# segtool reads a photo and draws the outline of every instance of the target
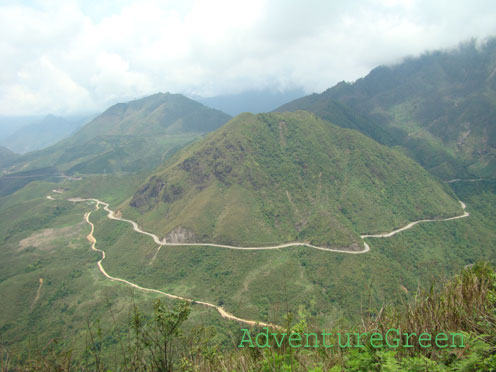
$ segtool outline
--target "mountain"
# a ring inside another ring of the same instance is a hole
[[[8,137],[15,132],[23,127],[39,121],[44,118],[41,116],[8,116],[0,115],[0,144]]]
[[[121,103],[114,105],[81,129],[71,141],[86,141],[99,136],[142,136],[171,135],[189,133],[205,133],[216,129],[230,118],[227,114],[217,110],[209,108],[180,94],[160,93],[126,103]]]
[[[468,177],[472,176],[496,178],[496,38],[479,44],[473,41],[462,44],[457,49],[427,53],[417,58],[408,58],[398,65],[377,67],[366,76],[353,83],[342,82],[322,93],[310,95],[281,106],[276,111],[308,110],[324,118],[332,116],[337,104],[368,120],[369,125],[364,126],[334,121],[338,125],[358,129],[380,142],[399,146],[406,153],[432,172],[443,178]]]
[[[176,149],[225,123],[230,118],[227,114],[204,106],[179,94],[161,93],[126,103],[120,103],[113,106],[84,126],[70,137],[46,149],[26,154],[17,161],[17,169],[25,167],[29,170],[47,167],[55,167],[60,171],[68,174],[79,173],[100,173],[140,171],[146,169],[152,169]]]
[[[314,94],[292,101],[276,109],[275,112],[283,112],[288,111],[293,112],[299,110],[305,110],[313,113],[317,115],[321,118],[343,128],[355,129],[374,139],[378,142],[385,145],[391,146],[395,144],[395,138],[402,133],[399,133],[392,128],[386,126],[366,113],[361,113],[336,100],[330,99],[314,93]]]
[[[363,249],[359,233],[387,231],[416,219],[455,215],[460,213],[459,205],[445,187],[409,158],[380,144],[357,131],[340,128],[307,112],[299,111],[294,113],[242,114],[202,140],[180,151],[165,165],[147,179],[124,208],[124,212],[134,216],[142,225],[167,237],[168,241],[212,242],[228,244],[259,245],[298,241],[353,250]]]
[[[51,115],[47,115],[43,119],[24,126],[14,132],[4,139],[2,143],[10,149],[21,154],[41,149],[51,145],[70,135],[85,123],[87,117],[68,118],[64,118]]]
[[[251,90],[236,94],[216,96],[210,97],[192,96],[192,98],[206,105],[220,110],[234,116],[244,112],[258,113],[271,111],[275,108],[291,100],[304,96],[304,91],[296,89],[281,92],[275,90],[265,89],[263,90]]]

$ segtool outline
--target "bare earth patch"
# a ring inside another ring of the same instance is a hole
[[[68,246],[71,246],[70,242],[66,242],[70,239],[80,237],[83,235],[82,230],[84,227],[84,222],[80,222],[75,225],[62,228],[50,228],[39,231],[34,233],[30,236],[20,241],[18,245],[18,251],[21,251],[28,247],[33,247],[38,248],[44,250],[49,250],[55,248],[55,241],[60,240],[64,240]]]

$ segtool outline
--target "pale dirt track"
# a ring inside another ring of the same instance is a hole
[[[102,257],[97,264],[100,271],[105,277],[112,281],[118,281],[126,284],[134,288],[144,291],[159,294],[167,297],[173,299],[186,301],[192,303],[201,305],[212,308],[218,311],[221,316],[226,319],[232,320],[252,326],[264,326],[272,328],[282,329],[282,327],[274,324],[255,321],[237,317],[226,311],[221,307],[207,302],[194,300],[160,291],[160,290],[143,287],[136,284],[120,278],[114,277],[108,274],[103,267],[102,262],[105,258],[105,251],[95,248],[96,240],[93,235],[94,231],[94,224],[88,219],[92,212],[88,212],[84,215],[85,221],[91,226],[91,230],[87,237],[88,241],[90,241],[92,250],[100,253]],[[96,209],[98,209],[100,203],[97,202]]]
[[[31,306],[31,310],[32,309],[39,299],[41,291],[41,289],[43,285],[43,278],[39,278],[39,285],[36,296]]]
[[[104,210],[108,213],[108,218],[126,222],[131,224],[136,232],[150,236],[156,244],[164,246],[206,246],[238,250],[270,250],[279,249],[296,246],[304,246],[319,250],[352,254],[359,254],[368,252],[371,248],[364,242],[364,249],[360,251],[354,251],[315,246],[304,242],[296,242],[284,243],[279,245],[271,246],[245,247],[226,245],[211,243],[168,243],[164,240],[160,240],[157,235],[142,230],[135,221],[125,219],[120,217],[116,217],[114,212],[109,208],[109,204],[94,198],[83,199],[81,198],[72,198],[67,200],[69,201],[76,202],[91,201],[104,206]]]
[[[445,181],[446,183],[463,182],[470,182],[487,181],[494,181],[490,179],[486,179],[480,178],[478,179],[454,179],[446,181]]]
[[[214,247],[237,250],[270,250],[279,249],[297,246],[304,246],[315,249],[326,251],[350,254],[361,254],[369,252],[370,248],[368,244],[364,241],[364,248],[359,251],[353,251],[341,249],[336,249],[325,247],[321,247],[302,242],[292,242],[271,246],[245,247],[218,244],[214,243],[167,243],[165,239],[160,240],[157,235],[142,230],[135,221],[130,220],[115,216],[115,213],[109,208],[109,204],[94,198],[85,199],[79,198],[72,198],[68,201],[76,202],[89,201],[95,202],[98,205],[103,205],[105,210],[108,214],[108,218],[125,222],[130,223],[136,232],[150,236],[158,246],[207,246]],[[468,217],[469,213],[465,211],[466,206],[463,202],[459,201],[464,212],[462,215],[441,219],[425,219],[412,222],[405,226],[387,233],[375,234],[363,234],[359,236],[363,239],[368,238],[383,238],[390,237],[398,233],[411,228],[417,224],[427,222],[437,222],[448,221]]]
[[[364,249],[360,251],[350,251],[316,246],[302,242],[298,242],[286,243],[274,246],[250,247],[242,247],[209,243],[167,243],[164,239],[160,240],[157,235],[142,230],[134,221],[115,216],[115,213],[109,208],[109,204],[94,198],[82,199],[84,198],[72,198],[67,201],[76,202],[81,202],[88,201],[96,203],[96,210],[98,210],[101,203],[109,219],[117,220],[129,223],[133,226],[134,231],[149,236],[160,246],[207,246],[238,250],[267,250],[280,249],[295,246],[304,246],[319,250],[350,254],[360,254],[368,252],[370,249],[369,245],[364,241]],[[107,279],[124,283],[130,286],[143,291],[159,294],[167,297],[173,299],[183,300],[192,303],[201,305],[215,309],[224,318],[253,326],[258,325],[281,329],[278,325],[250,320],[237,317],[226,311],[222,307],[206,302],[193,300],[154,289],[143,287],[123,279],[109,275],[102,266],[102,262],[105,258],[105,251],[95,248],[96,240],[93,235],[94,229],[94,224],[88,219],[92,212],[87,212],[84,216],[86,222],[91,226],[91,230],[87,237],[91,244],[91,249],[100,253],[102,257],[97,264],[100,271]],[[448,221],[468,217],[469,213],[465,211],[466,205],[460,201],[464,214],[442,219],[425,219],[412,222],[403,227],[388,233],[376,234],[366,234],[360,235],[361,239],[370,238],[386,238],[411,228],[417,224],[427,222],[437,222]]]
[[[390,237],[400,232],[411,228],[417,224],[425,222],[435,222],[448,221],[467,217],[471,214],[465,211],[466,205],[462,201],[458,201],[461,205],[464,212],[462,215],[441,219],[425,219],[412,222],[403,227],[388,233],[376,234],[369,234],[361,235],[361,239],[368,238],[383,238]]]

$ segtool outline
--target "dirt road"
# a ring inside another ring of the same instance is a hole
[[[92,202],[96,204],[96,211],[102,205],[107,214],[108,218],[129,223],[133,226],[134,231],[149,236],[160,246],[207,246],[238,250],[267,250],[280,249],[295,246],[304,246],[319,250],[349,254],[360,254],[368,252],[370,249],[369,245],[364,241],[364,248],[360,251],[352,251],[315,246],[304,242],[294,242],[271,246],[249,247],[243,247],[226,245],[211,243],[167,243],[165,239],[161,240],[155,234],[142,230],[135,221],[116,216],[114,211],[109,208],[109,204],[94,198],[82,199],[84,198],[72,198],[68,201],[75,202]],[[182,300],[212,308],[216,310],[223,318],[232,320],[253,326],[265,326],[277,329],[283,328],[274,324],[261,322],[237,317],[223,309],[222,307],[207,302],[190,299],[168,293],[155,289],[144,287],[121,278],[111,276],[105,270],[102,263],[105,258],[105,251],[95,248],[96,240],[94,236],[94,226],[89,218],[92,212],[87,212],[84,216],[85,221],[91,226],[91,230],[87,237],[91,244],[91,249],[101,254],[101,258],[97,264],[100,271],[107,279],[124,283],[139,290],[162,295],[172,299]],[[360,235],[361,239],[372,238],[387,238],[411,228],[419,223],[448,221],[468,217],[469,213],[465,211],[466,205],[460,201],[464,213],[460,215],[452,217],[440,219],[425,219],[412,222],[403,227],[387,233],[375,234],[366,234]]]

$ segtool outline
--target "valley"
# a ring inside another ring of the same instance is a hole
[[[214,247],[238,250],[265,250],[280,249],[294,246],[299,247],[307,247],[331,252],[351,254],[357,254],[366,253],[371,249],[365,241],[363,251],[354,251],[333,249],[325,247],[319,247],[300,242],[286,243],[274,246],[254,247],[248,247],[230,246],[212,243],[207,244],[203,243],[167,243],[165,239],[161,240],[155,234],[144,231],[140,229],[136,222],[116,216],[114,211],[109,208],[109,204],[97,199],[70,198],[68,201],[73,202],[93,202],[97,211],[101,203],[109,219],[126,222],[132,225],[135,232],[149,236],[159,247],[166,246],[193,246]],[[107,279],[124,283],[132,287],[147,292],[156,293],[175,300],[184,300],[188,302],[209,307],[216,309],[223,318],[246,324],[252,326],[267,326],[272,328],[283,329],[278,325],[240,318],[233,315],[221,307],[204,301],[190,299],[163,292],[159,290],[149,288],[145,288],[121,278],[114,277],[108,274],[103,267],[102,263],[106,256],[104,250],[94,248],[97,242],[93,235],[94,229],[94,225],[89,219],[91,212],[86,212],[84,216],[85,221],[91,226],[91,230],[87,237],[91,245],[92,250],[100,253],[103,257],[97,263],[99,270]],[[390,237],[402,231],[410,229],[418,223],[431,222],[439,222],[448,221],[468,217],[469,213],[465,211],[466,207],[464,203],[460,201],[464,213],[461,215],[440,219],[425,219],[412,222],[405,226],[388,233],[370,235],[366,234],[361,236],[362,239],[369,238],[385,238]],[[40,286],[34,302],[39,298],[39,292],[44,279],[40,279]],[[54,201],[57,200],[48,194],[47,198]],[[152,260],[156,259],[157,251]],[[53,193],[58,190],[52,190]]]
[[[83,332],[81,313],[89,314],[90,319],[100,319],[111,328],[112,321],[105,313],[107,306],[112,306],[119,322],[124,322],[128,300],[145,304],[152,298],[162,298],[167,294],[202,303],[193,306],[192,324],[207,319],[222,335],[228,329],[238,329],[238,321],[225,322],[222,315],[231,315],[236,319],[282,326],[287,306],[294,313],[304,311],[315,326],[324,327],[343,317],[351,319],[359,316],[360,308],[372,293],[372,301],[378,305],[386,298],[392,301],[402,296],[399,284],[412,293],[418,284],[418,277],[424,277],[426,285],[435,277],[439,279],[471,262],[474,257],[491,258],[493,250],[482,247],[493,247],[495,226],[490,207],[494,202],[494,183],[490,181],[456,182],[449,183],[460,199],[467,203],[471,217],[463,218],[468,212],[459,207],[451,216],[442,216],[449,221],[412,224],[408,222],[373,235],[388,235],[388,238],[364,237],[370,249],[366,254],[357,254],[353,251],[333,253],[327,245],[323,250],[309,248],[296,243],[283,249],[247,249],[241,246],[226,247],[171,243],[156,251],[159,244],[167,243],[156,233],[143,234],[154,229],[133,225],[125,213],[117,218],[115,212],[140,184],[143,177],[134,179],[96,176],[77,181],[63,180],[56,183],[34,183],[0,202],[3,219],[8,214],[12,223],[4,226],[3,231],[11,231],[8,246],[29,236],[21,232],[22,239],[12,234],[16,222],[34,216],[51,215],[62,208],[58,223],[47,220],[32,231],[66,225],[71,221],[87,223],[81,217],[88,213],[89,201],[73,202],[65,199],[89,199],[93,196],[101,203],[99,209],[86,216],[93,225],[96,248],[105,251],[105,261],[92,257],[83,231],[74,244],[76,257],[68,257],[67,244],[60,240],[57,244],[47,241],[37,248],[30,248],[12,256],[13,251],[3,251],[2,280],[2,286],[14,288],[25,283],[33,283],[25,300],[2,307],[6,336],[16,333],[20,342],[30,327],[23,330],[11,322],[22,314],[31,318],[35,312],[45,320],[37,326],[40,335],[56,336],[55,329],[65,329],[63,339],[72,339]],[[18,275],[15,262],[33,265],[24,280]],[[64,309],[64,324],[73,324],[73,330],[60,326],[58,318],[48,319]],[[38,290],[40,277],[45,278],[41,294],[34,307],[30,310]],[[123,282],[106,279],[98,268],[98,261],[111,278],[122,278]],[[54,212],[39,214],[35,211],[42,206]],[[61,275],[59,284],[54,283],[54,274]],[[73,285],[88,287],[85,291],[76,290]],[[218,308],[227,310],[220,316]],[[66,268],[65,274],[59,270],[61,266]],[[65,190],[58,194],[52,190]],[[24,301],[28,307],[22,311]],[[98,293],[97,301],[92,293]]]
[[[41,350],[55,339],[55,351],[74,350],[74,360],[86,360],[98,348],[109,361],[119,352],[123,335],[129,335],[138,307],[147,321],[156,313],[159,299],[172,315],[183,302],[192,307],[182,327],[193,335],[201,326],[212,330],[211,345],[231,351],[241,329],[267,327],[278,330],[354,329],[389,315],[383,310],[416,303],[420,292],[430,287],[430,294],[442,293],[446,280],[481,261],[496,264],[496,192],[493,133],[494,75],[486,73],[493,70],[494,41],[477,48],[469,43],[456,50],[432,53],[391,66],[380,66],[354,83],[339,83],[322,93],[304,96],[264,114],[244,112],[232,117],[179,94],[161,93],[113,105],[69,136],[42,149],[21,154],[0,148],[0,316],[0,347],[24,355],[27,350]]]

